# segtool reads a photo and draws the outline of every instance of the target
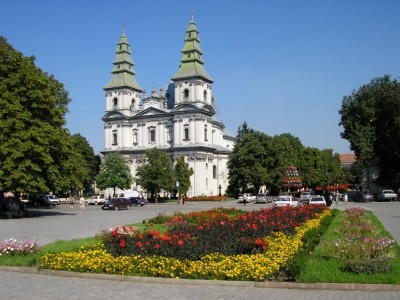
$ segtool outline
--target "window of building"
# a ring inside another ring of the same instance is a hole
[[[204,130],[204,141],[208,141],[207,132],[207,125],[205,125]]]
[[[184,129],[184,140],[189,140],[189,128],[186,126]]]
[[[156,139],[156,132],[155,127],[150,127],[149,130],[149,142],[151,143],[155,143]]]
[[[184,95],[184,100],[187,100],[189,97],[189,90],[187,89],[185,89],[183,93]]]
[[[118,137],[117,132],[115,129],[112,134],[112,137],[113,145],[117,145],[118,143]]]
[[[134,129],[133,132],[133,143],[135,146],[138,142],[138,134],[137,129]]]
[[[207,92],[205,89],[203,93],[204,101],[207,101]]]
[[[113,108],[116,109],[118,105],[118,98],[115,97],[113,100]]]
[[[216,179],[217,177],[217,168],[214,164],[213,169],[213,178]]]

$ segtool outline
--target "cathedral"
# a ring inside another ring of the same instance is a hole
[[[179,69],[172,77],[168,84],[159,90],[153,89],[148,96],[137,81],[132,56],[132,50],[124,31],[116,47],[116,54],[113,64],[111,80],[104,86],[106,107],[105,114],[102,119],[104,123],[104,138],[105,144],[103,154],[111,152],[121,153],[135,178],[137,166],[146,163],[145,150],[155,147],[167,153],[173,164],[180,156],[184,156],[187,163],[194,172],[190,179],[191,183],[187,197],[208,196],[224,194],[228,184],[228,171],[227,166],[228,156],[234,147],[235,137],[226,130],[222,121],[218,118],[216,101],[212,89],[213,79],[207,72],[204,66],[200,44],[199,33],[193,18],[192,18],[186,31]],[[140,192],[146,192],[134,183],[130,189]]]

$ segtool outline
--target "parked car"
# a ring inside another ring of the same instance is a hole
[[[255,203],[267,203],[267,194],[265,193],[260,193],[256,196]]]
[[[68,203],[68,199],[66,198],[57,198],[59,199],[59,203],[62,204],[67,204]]]
[[[245,193],[241,195],[240,195],[238,199],[240,203],[241,202],[245,202],[247,203],[254,202],[256,200],[256,196],[255,196],[251,193]]]
[[[327,205],[325,198],[321,196],[313,196],[315,197],[311,197],[308,202],[305,202],[305,203],[313,205],[319,205],[317,204],[323,205]]]
[[[311,192],[307,192],[309,191],[306,192],[302,192],[300,195],[300,203],[308,203],[312,197]]]
[[[279,195],[277,200],[274,202],[273,206],[276,207],[294,206],[296,206],[298,205],[298,201],[295,201],[293,197],[290,195]]]
[[[90,205],[94,205],[103,204],[106,202],[104,198],[100,196],[94,196],[90,197],[90,198],[86,200],[86,204]]]
[[[382,190],[382,192],[378,194],[377,199],[380,201],[393,201],[397,200],[397,195],[393,190],[387,189],[386,190]]]
[[[29,197],[29,201],[28,205],[35,207],[45,207],[47,208],[51,206],[51,205],[55,206],[57,204],[52,204],[48,196],[52,196],[53,195],[41,194],[34,194]]]
[[[130,200],[123,198],[113,198],[111,199],[106,201],[101,207],[104,210],[114,210],[125,209],[129,209]]]
[[[144,206],[146,204],[146,200],[144,198],[140,197],[131,197],[127,199],[130,201],[130,205],[138,206],[141,205],[139,206]]]
[[[60,203],[58,197],[54,195],[47,195],[44,197],[47,197],[51,205],[56,206],[54,205],[59,205]]]
[[[370,193],[365,191],[363,192],[358,192],[354,197],[354,201],[357,202],[373,202],[374,200],[374,196]]]

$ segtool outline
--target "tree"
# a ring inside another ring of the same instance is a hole
[[[400,83],[397,79],[392,80],[389,75],[374,79],[368,84],[361,86],[358,90],[353,92],[350,96],[343,97],[341,109],[339,112],[341,119],[340,124],[344,130],[340,135],[349,141],[351,148],[354,151],[358,161],[362,163],[364,167],[368,167],[374,164],[379,170],[379,176],[376,181],[385,187],[397,188],[400,184],[400,141],[399,137],[400,127]]]
[[[144,165],[138,166],[136,172],[136,177],[137,183],[151,193],[152,197],[155,197],[156,204],[158,201],[158,194],[161,190],[172,191],[175,187],[176,179],[172,163],[168,155],[164,152],[156,148],[153,148],[145,151],[147,161]]]
[[[68,94],[61,83],[34,65],[35,57],[25,57],[8,44],[5,38],[0,37],[0,190],[9,190],[17,192],[32,192],[55,191],[62,189],[63,160],[67,154],[69,132],[64,127],[66,123],[65,115],[68,111],[67,106],[70,101]]]
[[[251,186],[254,193],[258,192],[259,187],[263,185],[267,180],[267,171],[265,167],[266,152],[263,143],[265,143],[266,135],[248,128],[246,121],[244,124],[239,127],[236,141],[234,149],[229,155],[229,159],[227,164],[229,171],[229,176],[228,174],[229,181],[228,192],[236,196],[241,192],[246,192]]]
[[[116,194],[116,188],[123,189],[121,190],[129,189],[132,183],[133,179],[128,166],[126,165],[124,160],[119,153],[110,153],[105,155],[104,160],[100,166],[100,171],[96,178],[96,183],[98,187],[102,190],[109,188],[113,188],[113,194]]]
[[[88,142],[87,139],[82,136],[78,133],[71,136],[72,146],[75,151],[81,154],[82,158],[79,162],[84,165],[87,170],[86,174],[82,178],[83,187],[88,190],[94,182],[95,178],[99,172],[100,162],[100,157],[94,154],[94,150],[93,149]]]
[[[185,162],[185,158],[181,155],[177,160],[176,164],[175,165],[175,169],[176,179],[178,183],[179,181],[179,191],[177,191],[181,194],[186,195],[191,185],[190,178],[194,173],[193,169],[189,167],[188,163]]]

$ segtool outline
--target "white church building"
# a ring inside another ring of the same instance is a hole
[[[106,107],[103,118],[105,143],[103,154],[114,152],[120,153],[124,158],[131,171],[131,175],[135,178],[137,166],[141,165],[146,163],[145,150],[155,147],[169,154],[173,165],[179,156],[184,156],[186,161],[195,173],[190,177],[191,183],[187,196],[191,197],[204,195],[209,196],[224,193],[228,185],[228,173],[227,164],[228,156],[234,147],[235,137],[226,130],[222,121],[218,118],[215,98],[212,89],[213,80],[206,70],[202,58],[199,35],[193,17],[186,31],[185,40],[179,69],[172,77],[170,83],[158,91],[153,89],[150,96],[146,96],[144,89],[138,84],[135,74],[131,48],[126,35],[123,33],[117,45],[116,54],[113,64],[111,80],[104,86]],[[142,188],[134,183],[131,188],[140,192]]]

